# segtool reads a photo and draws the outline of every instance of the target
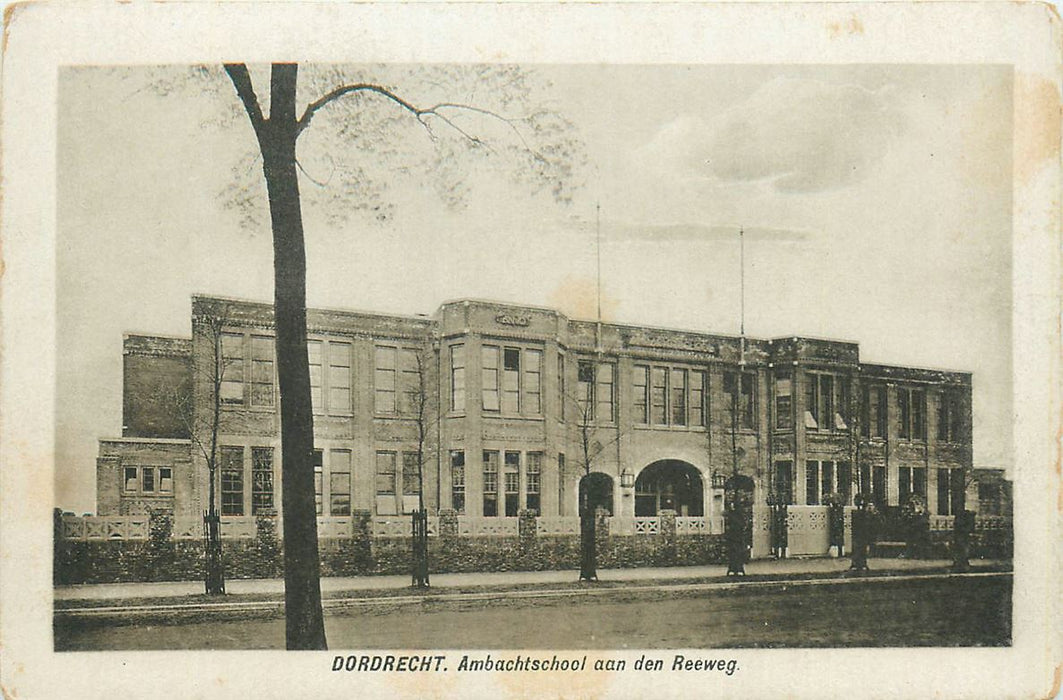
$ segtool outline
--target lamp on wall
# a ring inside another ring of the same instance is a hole
[[[635,480],[634,475],[625,468],[620,475],[620,483],[622,488],[629,489],[634,487]]]

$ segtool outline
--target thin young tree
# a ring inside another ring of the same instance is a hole
[[[430,586],[428,551],[427,511],[424,498],[424,471],[428,458],[432,427],[437,417],[437,392],[433,390],[433,350],[427,346],[412,351],[414,367],[414,383],[406,387],[406,401],[405,412],[413,417],[417,432],[416,441],[418,509],[413,518],[412,541],[412,583],[414,587],[424,588]]]
[[[622,436],[618,420],[613,422],[615,427],[605,428],[598,425],[595,410],[595,386],[594,375],[600,363],[583,365],[583,371],[589,371],[592,375],[580,378],[586,392],[575,395],[565,394],[564,399],[575,410],[578,447],[576,465],[582,475],[578,489],[580,526],[580,581],[597,581],[596,516],[596,503],[592,502],[589,478],[608,448],[618,444]]]
[[[441,69],[422,82],[433,84],[434,91],[465,95],[470,83],[489,90],[499,108],[489,108],[470,100],[458,101],[453,97],[422,103],[394,86],[364,76],[353,79],[332,68],[319,73],[317,84],[311,81],[309,98],[300,94],[299,65],[279,62],[270,66],[268,101],[260,98],[246,64],[233,62],[224,66],[255,135],[267,194],[274,255],[276,353],[280,400],[283,496],[286,641],[288,649],[326,649],[320,590],[320,570],[312,464],[313,430],[306,339],[306,287],[307,273],[300,173],[309,178],[298,158],[297,144],[312,124],[338,116],[340,144],[363,146],[361,154],[367,161],[383,157],[396,175],[410,167],[396,162],[395,151],[384,153],[389,131],[376,129],[366,115],[387,111],[390,119],[418,126],[440,155],[432,172],[444,183],[437,190],[445,200],[460,201],[465,194],[456,149],[485,158],[506,153],[522,179],[535,187],[547,189],[558,201],[567,199],[578,145],[570,136],[567,123],[543,109],[528,109],[532,93],[526,73],[515,66],[464,66]],[[372,191],[383,184],[367,176],[367,170],[358,163],[348,169],[347,186],[336,187],[336,207],[369,208],[381,215],[387,210]],[[499,129],[508,136],[508,145],[501,149]],[[442,131],[454,138],[443,142]]]
[[[204,514],[206,548],[205,565],[205,592],[209,595],[219,595],[225,593],[224,574],[221,555],[220,528],[217,487],[218,482],[219,440],[223,404],[222,385],[238,359],[227,355],[223,346],[225,329],[230,322],[226,305],[213,301],[197,301],[193,319],[193,352],[191,360],[191,383],[181,383],[166,387],[153,399],[166,414],[176,418],[196,451],[206,464],[208,477],[207,509]],[[206,392],[203,401],[199,397],[202,390]],[[209,408],[205,411],[201,410],[203,405]]]

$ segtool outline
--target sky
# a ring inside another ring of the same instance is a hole
[[[1012,81],[1010,68],[998,66],[545,65],[529,68],[537,100],[568,120],[583,149],[570,202],[564,203],[500,174],[513,164],[503,154],[473,161],[432,160],[435,149],[447,147],[379,102],[356,102],[316,117],[299,144],[307,241],[309,306],[430,315],[443,300],[470,297],[556,307],[575,318],[595,314],[596,230],[600,230],[602,309],[608,321],[737,334],[740,323],[739,226],[746,231],[745,331],[756,337],[799,335],[859,341],[862,361],[973,372],[975,466],[1012,468],[1011,296]],[[188,78],[186,69],[70,69],[59,73],[56,505],[77,512],[94,512],[96,439],[121,435],[122,334],[128,332],[189,336],[191,294],[217,294],[264,301],[272,300],[272,252],[253,134],[223,73]],[[361,162],[364,176],[382,187],[369,192],[343,187],[342,174]],[[457,208],[439,196],[439,173],[463,185],[464,200]],[[409,68],[360,66],[354,72],[401,82]],[[446,80],[425,80],[413,92],[427,100],[452,90]],[[497,98],[489,86],[455,88],[462,99]],[[329,73],[307,69],[303,103]],[[255,70],[256,84],[265,91],[265,73]],[[378,144],[363,134],[385,134]]]

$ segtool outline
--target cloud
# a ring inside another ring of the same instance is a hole
[[[663,168],[679,169],[697,177],[737,183],[765,181],[781,192],[815,192],[848,186],[867,178],[890,149],[905,124],[903,116],[892,100],[889,88],[873,91],[851,84],[833,84],[811,79],[775,78],[713,120],[693,115],[682,115],[666,125],[637,154]]]

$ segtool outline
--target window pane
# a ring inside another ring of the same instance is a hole
[[[311,391],[312,407],[315,412],[323,412],[323,374],[322,367],[323,345],[322,341],[318,340],[307,340],[307,346]]]
[[[172,477],[172,470],[169,468],[159,468],[159,491],[166,493],[172,492],[173,488]]]
[[[482,386],[482,406],[485,411],[498,411],[500,407],[499,400],[498,372],[499,350],[498,346],[490,346],[484,345],[481,350]]]
[[[597,416],[600,420],[607,421],[614,421],[614,384],[615,368],[613,364],[607,363],[603,363],[598,365],[597,400]]]
[[[274,508],[274,484],[273,461],[273,448],[254,447],[252,451],[252,515]]]
[[[502,410],[509,413],[517,413],[520,409],[519,401],[520,379],[520,350],[513,348],[505,348],[503,352],[502,401]]]
[[[351,346],[349,342],[331,341],[328,346],[329,364],[328,384],[329,388],[329,400],[328,409],[330,413],[339,414],[348,414],[351,410]]]
[[[396,401],[396,357],[397,349],[392,347],[379,347],[375,347],[374,385],[374,393],[375,411],[379,413],[393,413],[397,410]]]
[[[136,491],[138,484],[138,469],[135,467],[126,467],[124,470],[124,490],[129,491]]]
[[[220,375],[221,373],[220,400],[225,403],[244,403],[244,356],[243,345],[244,339],[241,334],[223,333],[220,340],[221,360]]]
[[[460,513],[464,513],[465,509],[465,456],[463,451],[451,451],[451,476],[452,498],[452,508]]]
[[[409,452],[403,453],[403,471],[402,475],[404,495],[416,495],[420,493],[419,476],[419,463],[417,453]]]
[[[142,490],[145,492],[154,492],[155,488],[155,472],[153,467],[144,467],[142,470]]]
[[[666,424],[666,380],[667,376],[664,368],[657,367],[653,367],[651,373],[652,384],[651,393],[651,402],[652,420],[653,424],[662,425]]]
[[[594,366],[592,362],[585,360],[578,361],[578,390],[577,397],[579,405],[580,415],[579,417],[581,421],[588,421],[593,419],[593,413],[594,409],[593,400],[594,374]]]
[[[538,414],[542,413],[541,398],[541,374],[542,352],[538,350],[525,350],[524,382],[524,412],[532,414]]]
[[[330,473],[330,514],[336,516],[343,516],[350,515],[351,510],[350,477],[350,473]]]
[[[911,421],[910,390],[902,388],[897,391],[900,426],[899,434],[901,438],[907,438],[911,437],[910,427]]]
[[[396,456],[396,453],[392,452],[376,452],[376,493],[379,495],[395,495]]]
[[[464,345],[455,345],[451,347],[451,410],[460,411],[465,409],[465,362]]]
[[[268,407],[274,405],[274,343],[272,338],[260,336],[251,336],[252,364],[251,405]]]
[[[633,395],[636,422],[644,424],[648,422],[649,390],[649,368],[645,366],[635,366],[633,372],[633,384],[634,388]]]
[[[221,503],[221,515],[240,516],[244,515],[243,494],[243,447],[222,447],[220,451]]]
[[[498,451],[484,451],[482,455],[483,461],[483,516],[493,517],[498,515],[497,503],[499,455]]]
[[[819,505],[819,463],[816,461],[808,461],[806,464],[806,505]]]
[[[673,368],[670,373],[671,403],[671,412],[672,424],[677,425],[686,425],[686,370]]]

